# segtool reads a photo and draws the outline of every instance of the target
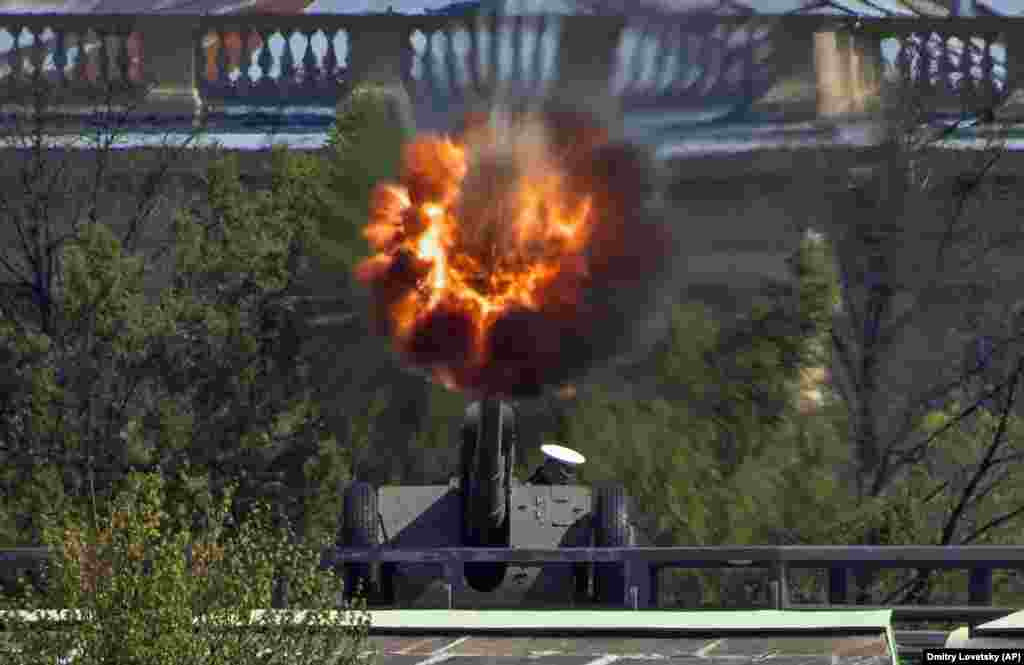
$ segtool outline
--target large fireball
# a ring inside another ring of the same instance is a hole
[[[594,121],[580,113],[550,112],[496,123],[497,115],[469,120],[460,138],[426,135],[416,138],[404,150],[399,183],[380,184],[372,194],[370,220],[364,234],[377,253],[357,267],[357,277],[371,288],[379,332],[390,336],[403,359],[453,389],[494,397],[527,397],[575,377],[608,355],[607,332],[623,329],[622,312],[608,295],[623,289],[637,289],[659,272],[669,246],[663,228],[647,220],[643,211],[650,193],[650,169],[640,150],[612,142]]]

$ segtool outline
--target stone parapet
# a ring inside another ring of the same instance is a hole
[[[904,41],[900,56],[910,51],[910,37],[934,34],[971,43],[977,96],[997,87],[1006,94],[1020,87],[1018,34],[1024,25],[1020,19],[947,19],[940,23],[923,19],[850,19],[822,16],[713,17],[667,16],[636,25],[633,18],[591,16],[490,18],[398,15],[28,15],[0,14],[0,29],[19,36],[10,52],[0,53],[0,83],[8,106],[30,107],[33,90],[46,89],[54,101],[70,112],[111,90],[145,122],[200,119],[204,110],[244,106],[301,107],[335,105],[361,83],[372,82],[405,92],[414,115],[456,113],[467,104],[499,94],[562,95],[578,100],[600,97],[594,106],[613,117],[632,108],[670,112],[692,111],[728,101],[788,121],[814,117],[825,122],[878,109],[884,75],[880,45],[885,38]],[[936,75],[916,76],[914,84],[941,93],[956,81],[958,73],[943,63]],[[492,60],[510,57],[498,42],[511,45],[513,61],[499,65]],[[995,54],[1003,46],[1008,54],[1003,64]],[[720,31],[730,39],[711,38]]]

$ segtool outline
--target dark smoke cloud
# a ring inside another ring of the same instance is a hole
[[[409,342],[398,353],[414,368],[436,374],[439,368],[463,390],[471,394],[513,398],[537,397],[547,388],[579,380],[590,371],[605,367],[640,342],[666,285],[677,239],[656,204],[657,178],[653,160],[644,148],[609,139],[608,133],[589,112],[560,108],[541,112],[550,150],[569,178],[572,192],[593,197],[593,233],[583,256],[568,258],[558,279],[545,290],[537,309],[508,311],[491,328],[485,342],[483,363],[469,362],[474,323],[466,313],[443,303],[419,321]],[[531,165],[479,162],[494,172],[467,172],[461,214],[495,217],[491,222],[473,225],[472,232],[484,236],[465,240],[466,244],[493,242],[499,235],[501,190],[520,170]],[[412,256],[398,257],[376,271],[362,272],[373,292],[378,320],[414,286],[426,268]],[[435,174],[426,174],[417,182],[402,181],[416,194],[439,187]],[[484,116],[466,118],[466,132],[479,128]],[[380,332],[393,333],[385,324]]]

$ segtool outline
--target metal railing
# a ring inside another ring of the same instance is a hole
[[[768,568],[773,576],[773,607],[782,610],[893,609],[895,621],[963,621],[978,623],[1005,616],[1017,610],[992,606],[992,570],[997,569],[1024,569],[1024,546],[886,546],[760,546],[755,547],[656,547],[532,549],[448,548],[424,550],[378,548],[374,549],[338,548],[325,553],[325,564],[335,566],[356,563],[436,564],[441,567],[449,592],[449,606],[453,607],[456,593],[464,587],[463,568],[465,564],[477,562],[503,562],[531,566],[578,564],[616,565],[622,567],[622,589],[614,590],[626,606],[635,609],[657,608],[658,602],[658,574],[665,568]],[[890,569],[969,570],[968,606],[906,606],[884,607],[848,604],[848,572],[865,569]],[[790,572],[794,569],[828,569],[828,604],[818,605],[791,602],[789,595]]]
[[[959,621],[975,624],[1006,616],[1021,608],[992,607],[992,571],[996,569],[1024,569],[1024,546],[757,546],[749,547],[693,547],[569,548],[547,549],[521,548],[437,548],[433,549],[365,548],[328,548],[322,552],[321,565],[340,571],[349,563],[432,564],[440,567],[448,589],[449,608],[454,607],[457,593],[465,587],[464,568],[466,563],[499,562],[529,566],[588,564],[622,566],[622,588],[615,590],[626,607],[637,610],[658,608],[658,571],[669,568],[763,568],[770,569],[774,584],[773,607],[782,610],[844,610],[893,609],[893,621]],[[848,572],[867,569],[969,570],[968,606],[877,606],[848,603]],[[793,603],[789,596],[790,571],[797,569],[828,569],[828,604]],[[0,550],[0,568],[32,568],[47,560],[50,556],[48,548],[12,548]]]

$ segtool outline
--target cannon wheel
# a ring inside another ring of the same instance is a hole
[[[511,408],[497,400],[484,400],[471,408],[468,416],[469,426],[464,433],[462,453],[462,472],[461,483],[463,494],[464,544],[473,547],[508,547],[510,543],[509,520],[510,483],[515,445],[515,430],[514,415]],[[467,583],[476,591],[489,592],[497,588],[505,578],[507,563],[487,563],[483,564],[467,564],[465,570]]]
[[[628,497],[623,486],[619,483],[597,487],[594,498],[594,515],[597,520],[595,543],[597,547],[633,547],[632,531],[629,520]],[[621,564],[600,563],[595,565],[595,584],[598,600],[602,603],[621,605],[625,602],[624,578]]]
[[[379,525],[377,493],[372,484],[365,482],[355,482],[345,490],[343,510],[343,529],[341,544],[351,547],[376,547],[379,543]],[[368,592],[372,578],[372,564],[357,563],[347,565],[345,585],[345,592],[351,597],[361,582],[364,593]]]

